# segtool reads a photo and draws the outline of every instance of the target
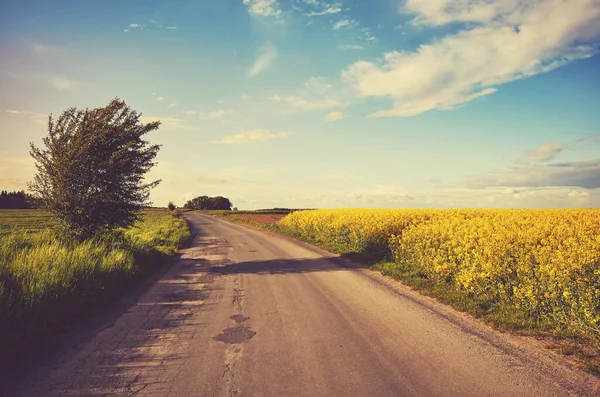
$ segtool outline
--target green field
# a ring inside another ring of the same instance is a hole
[[[0,209],[0,237],[5,236],[11,233],[24,231],[35,232],[42,231],[51,228],[55,225],[55,221],[50,216],[50,215],[40,210],[33,209],[23,210]]]
[[[115,298],[132,287],[136,281],[149,274],[159,266],[164,265],[177,249],[190,235],[186,222],[165,210],[144,210],[140,220],[135,226],[122,231],[122,236],[81,242],[66,241],[55,234],[52,228],[56,223],[49,215],[37,210],[0,210],[0,350],[17,347],[37,337],[58,332],[89,308]]]

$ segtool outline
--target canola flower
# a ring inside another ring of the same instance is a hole
[[[374,253],[392,260],[398,268],[404,271],[417,271],[436,283],[445,283],[468,295],[515,307],[535,322],[553,325],[556,329],[600,339],[600,209],[514,210],[439,210],[409,209],[388,210],[382,209],[338,209],[294,212],[281,220],[279,226],[291,233],[327,244],[340,246],[349,251]]]

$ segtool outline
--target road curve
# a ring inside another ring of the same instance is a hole
[[[112,322],[15,390],[15,395],[36,396],[357,396],[545,396],[600,395],[599,380],[570,366],[561,357],[537,344],[535,340],[510,336],[496,332],[470,318],[366,269],[353,268],[332,255],[293,240],[197,214],[187,214],[187,219],[194,232],[193,244],[184,250],[167,273],[147,290],[145,294]]]

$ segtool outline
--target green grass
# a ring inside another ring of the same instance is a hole
[[[40,210],[32,209],[16,210],[0,209],[0,238],[9,234],[22,231],[39,232],[53,227],[56,223],[50,216],[50,215]]]
[[[112,300],[133,286],[139,280],[167,262],[177,249],[190,235],[186,222],[181,218],[174,217],[169,212],[156,210],[144,211],[141,220],[133,227],[124,231],[121,238],[91,240],[80,243],[66,241],[56,236],[52,229],[53,219],[39,211],[23,211],[0,211],[0,222],[2,233],[0,237],[0,350],[18,347],[38,337],[59,332],[84,311],[100,303]]]

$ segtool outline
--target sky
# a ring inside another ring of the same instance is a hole
[[[162,121],[160,129],[148,135],[149,141],[163,145],[148,179],[163,179],[150,195],[155,206],[180,205],[197,195],[226,196],[240,209],[283,207],[296,208],[379,207],[457,208],[461,207],[522,208],[600,207],[600,0],[339,0],[108,0],[97,2],[74,0],[4,0],[0,6],[0,190],[23,190],[36,172],[28,144],[42,145],[49,113],[57,116],[70,107],[97,108],[118,97],[141,114],[140,122]]]

